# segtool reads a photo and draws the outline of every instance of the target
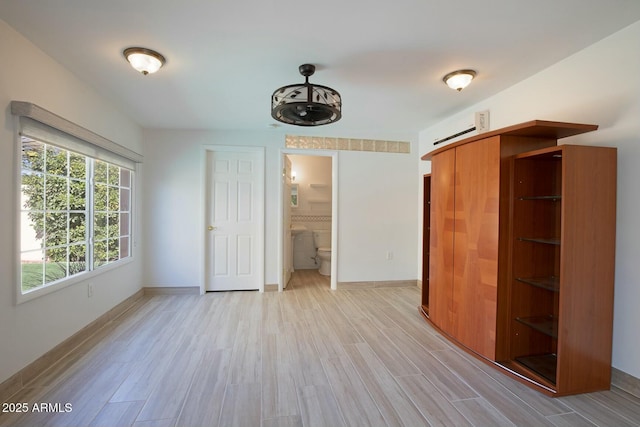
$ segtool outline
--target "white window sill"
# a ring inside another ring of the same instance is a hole
[[[16,305],[18,305],[57,291],[62,289],[79,283],[86,282],[104,273],[111,271],[134,261],[133,257],[129,257],[110,263],[95,270],[77,274],[71,277],[61,279],[43,287],[35,289],[23,294],[19,283],[16,289]]]

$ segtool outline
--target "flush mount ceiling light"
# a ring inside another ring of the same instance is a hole
[[[443,81],[452,89],[460,91],[469,85],[470,83],[477,74],[475,70],[466,69],[464,70],[458,70],[450,73],[443,77]]]
[[[300,74],[305,77],[305,83],[283,86],[272,93],[271,114],[274,119],[283,123],[301,126],[316,126],[328,124],[338,121],[341,117],[341,95],[335,90],[328,87],[309,83],[309,77],[315,73],[315,66],[311,64],[304,64],[299,67]]]
[[[129,47],[122,52],[124,56],[133,68],[145,75],[154,73],[160,69],[165,63],[165,58],[159,53],[150,49],[138,47]]]

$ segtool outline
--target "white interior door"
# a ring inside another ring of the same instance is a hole
[[[264,151],[248,150],[244,151],[214,150],[207,151],[207,264],[206,291],[253,290],[264,289],[264,240],[263,235],[264,213]]]

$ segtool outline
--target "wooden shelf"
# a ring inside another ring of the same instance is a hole
[[[557,338],[558,334],[558,323],[557,319],[552,316],[534,316],[532,317],[522,317],[524,318],[517,317],[516,320],[521,323],[537,331],[554,338]]]
[[[537,287],[555,292],[559,292],[560,286],[559,277],[551,276],[549,277],[530,277],[532,278],[524,277],[517,277],[516,280],[523,283]]]
[[[523,237],[518,237],[517,239],[520,241],[544,244],[553,245],[560,245],[561,241],[559,238],[545,238]]]
[[[542,354],[540,355],[522,357],[515,358],[516,361],[554,384],[556,383],[557,361],[557,356],[554,354]]]
[[[517,199],[521,201],[530,200],[544,200],[559,201],[563,198],[562,197],[561,195],[549,195],[545,196],[526,196],[520,197]]]

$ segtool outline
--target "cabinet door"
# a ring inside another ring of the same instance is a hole
[[[451,306],[453,279],[454,198],[455,150],[449,150],[432,157],[431,189],[430,242],[429,272],[430,276],[429,285],[429,318],[437,326],[447,333],[451,333]]]
[[[453,296],[451,309],[453,322],[453,335],[463,344],[474,351],[491,359],[495,358],[497,298],[500,182],[500,137],[497,136],[471,144],[464,145],[456,148],[455,170],[455,206],[453,268]]]

